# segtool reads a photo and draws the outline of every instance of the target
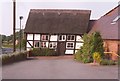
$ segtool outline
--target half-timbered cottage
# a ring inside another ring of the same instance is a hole
[[[60,55],[69,54],[73,54],[82,46],[83,42],[81,38],[83,34],[87,32],[88,31],[88,27],[90,16],[91,11],[89,10],[64,10],[46,9],[31,9],[29,14],[25,29],[25,31],[27,42],[26,46],[27,50],[31,49],[32,48],[47,48],[56,50]]]
[[[120,5],[118,5],[118,6],[111,10],[99,19],[96,21],[91,21],[91,27],[92,25],[91,29],[92,28],[89,33],[95,32],[96,31],[100,32],[101,35],[103,40],[104,40],[104,43],[105,51],[110,52],[112,52],[118,54],[118,51],[120,53],[119,47],[120,48],[119,46],[120,42],[120,35],[119,37],[120,33],[119,31],[120,27],[118,24],[120,22],[120,18],[119,9]],[[116,59],[116,56],[113,55],[112,58],[113,60]]]

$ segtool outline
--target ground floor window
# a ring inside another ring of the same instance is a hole
[[[39,41],[35,41],[34,43],[34,47],[37,47],[35,48],[40,47],[40,42]]]
[[[57,42],[50,42],[49,44],[49,48],[53,49],[57,48]]]
[[[72,42],[67,42],[66,47],[67,48],[73,49],[74,47],[74,43]]]
[[[41,42],[41,46],[42,48],[46,48],[47,47],[46,42]]]

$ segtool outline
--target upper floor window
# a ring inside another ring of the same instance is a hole
[[[116,24],[116,22],[120,19],[120,15],[119,15],[110,23],[112,24]]]
[[[59,35],[59,41],[65,41],[66,39],[66,35]]]
[[[75,36],[73,35],[68,35],[67,38],[67,40],[72,41],[76,40],[75,39]]]
[[[46,41],[49,40],[49,35],[42,35],[41,38],[42,41]]]

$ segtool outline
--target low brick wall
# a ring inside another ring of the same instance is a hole
[[[120,41],[114,40],[104,40],[106,49],[105,51],[109,52],[113,52],[117,54],[118,54],[118,45]],[[113,60],[117,60],[117,56],[113,54],[110,54],[111,59]]]

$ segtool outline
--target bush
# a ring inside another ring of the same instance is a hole
[[[16,52],[12,54],[6,54],[2,55],[1,60],[2,58],[2,62],[3,66],[5,64],[13,63],[19,61],[28,59],[27,58],[27,52],[22,52],[18,53],[20,52]]]
[[[75,55],[75,56],[76,61],[79,61],[85,63],[89,63],[93,60],[88,56],[84,56],[86,55],[82,54],[82,50],[78,50]]]
[[[74,58],[75,59],[77,60],[75,61],[82,61],[82,54],[81,56],[82,52],[81,50],[78,50],[75,55]]]
[[[99,59],[103,57],[104,56],[103,53],[104,52],[103,47],[103,41],[99,32],[95,32],[91,34],[84,34],[83,36],[83,40],[84,42],[82,48],[81,47],[80,51],[77,52],[75,56],[77,57],[75,57],[77,61],[78,60],[79,60],[85,63],[93,62],[93,53],[98,52],[99,52],[100,56],[99,55],[100,58]]]
[[[95,62],[100,63],[101,59],[100,53],[99,52],[95,52],[94,54],[93,52],[93,57],[94,61],[97,61]]]
[[[112,60],[104,59],[102,60],[101,60],[100,64],[103,65],[116,65],[116,63]]]
[[[34,48],[34,49],[30,51],[30,56],[58,56],[57,52],[55,50],[47,48]]]

